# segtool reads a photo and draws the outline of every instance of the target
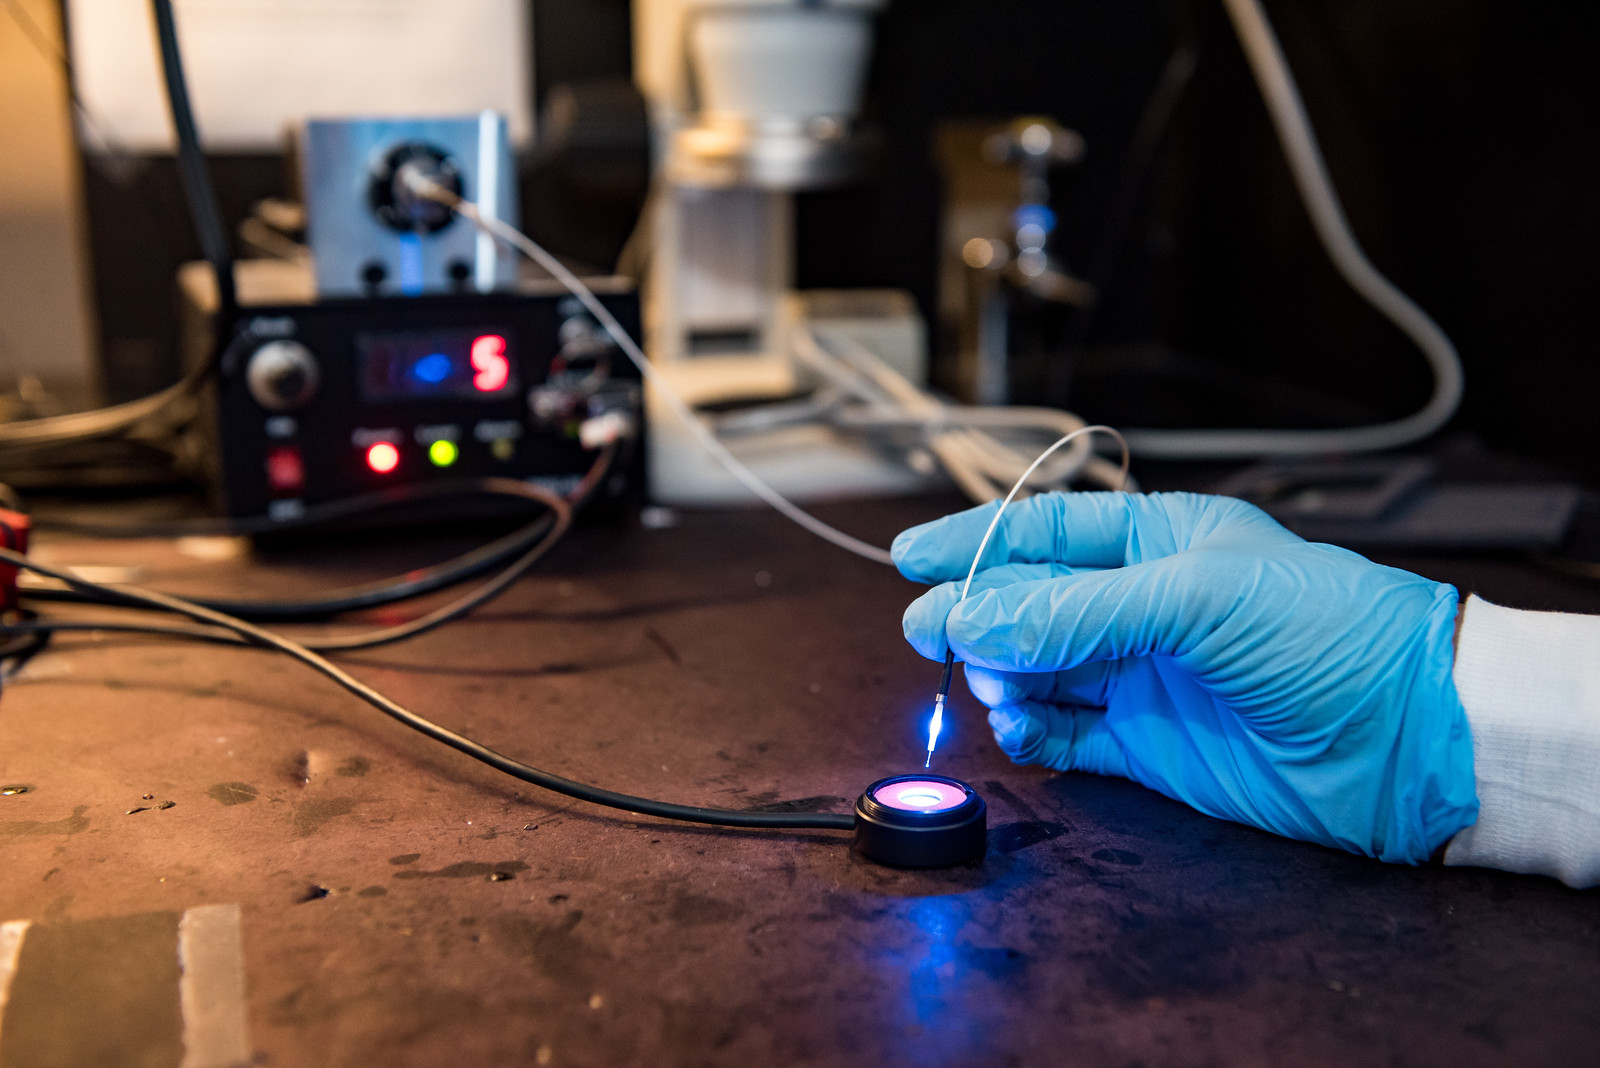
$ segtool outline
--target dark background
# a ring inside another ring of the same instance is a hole
[[[1132,424],[1281,423],[1310,418],[1334,422],[1403,414],[1425,399],[1429,379],[1410,344],[1353,295],[1331,270],[1313,236],[1224,11],[1212,0],[899,0],[882,15],[866,110],[890,148],[877,184],[801,198],[798,273],[801,286],[882,285],[910,288],[930,319],[934,308],[939,199],[932,133],[945,118],[1048,114],[1085,135],[1089,157],[1059,184],[1060,250],[1075,267],[1106,254],[1105,233],[1132,133],[1159,72],[1176,46],[1190,43],[1200,56],[1121,241],[1068,404],[1093,419]],[[1600,77],[1593,59],[1600,34],[1577,6],[1516,4],[1505,0],[1308,0],[1267,3],[1357,235],[1376,264],[1435,317],[1458,344],[1467,369],[1467,400],[1454,429],[1498,448],[1600,477],[1600,450],[1588,417],[1600,380],[1590,319],[1600,228]],[[98,307],[110,384],[119,397],[143,392],[174,374],[171,267],[197,254],[169,159],[143,160],[130,179],[90,160],[88,188]],[[554,85],[628,75],[630,49],[626,0],[533,0],[536,92],[545,103]],[[586,197],[530,160],[524,180],[524,218],[533,232],[566,252],[605,266],[632,224],[628,197]],[[236,220],[259,198],[293,191],[279,157],[218,157],[214,169],[225,211]],[[936,354],[936,375],[945,373],[950,353]]]

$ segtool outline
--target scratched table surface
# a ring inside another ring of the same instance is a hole
[[[842,833],[729,832],[610,813],[513,782],[407,731],[286,658],[262,652],[93,633],[61,638],[6,686],[0,705],[0,783],[29,787],[0,797],[0,956],[10,989],[0,1026],[0,1068],[210,1065],[909,1065],[1593,1064],[1600,1048],[1600,898],[1541,879],[1479,870],[1390,866],[1211,819],[1127,782],[1013,766],[992,746],[980,709],[959,685],[937,769],[974,782],[989,802],[989,854],[978,864],[942,871],[897,871],[862,860]],[[514,590],[470,619],[401,646],[342,657],[343,665],[403,703],[491,746],[563,775],[643,795],[730,808],[846,810],[868,781],[915,767],[937,669],[902,643],[899,614],[917,590],[888,569],[839,553],[767,512],[688,512],[674,528],[584,527]],[[38,554],[51,562],[133,567],[145,584],[182,593],[237,591],[292,596],[414,567],[466,545],[463,534],[350,540],[213,560],[169,544],[41,537]],[[1600,592],[1504,559],[1397,561],[1513,605],[1600,612]],[[931,499],[827,507],[827,519],[878,543],[954,503]],[[199,950],[174,948],[215,916],[232,917],[244,984],[200,980]],[[56,609],[104,620],[105,608]]]

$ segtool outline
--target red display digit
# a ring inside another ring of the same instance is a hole
[[[470,351],[471,364],[474,371],[473,385],[479,392],[496,392],[506,385],[510,376],[509,360],[505,354],[507,341],[500,335],[482,335],[473,340]]]

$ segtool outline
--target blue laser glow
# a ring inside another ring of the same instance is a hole
[[[931,766],[931,760],[937,741],[942,729],[944,701],[944,695],[939,693],[936,697],[934,711],[929,721],[927,751],[927,757],[925,761],[925,768]]]

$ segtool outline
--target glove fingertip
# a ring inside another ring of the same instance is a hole
[[[937,581],[938,561],[929,557],[928,540],[922,536],[932,524],[924,524],[903,531],[895,537],[890,547],[891,561],[904,577],[912,581],[923,582]]]
[[[922,655],[930,659],[943,659],[948,649],[946,620],[951,606],[955,601],[957,594],[947,586],[941,586],[927,592],[907,606],[902,618],[902,630],[907,641]]]
[[[905,637],[907,641],[918,654],[929,660],[942,661],[949,649],[943,641],[937,639],[923,631],[915,630],[908,627],[905,630]]]
[[[972,555],[1000,502],[992,501],[903,530],[890,545],[891,560],[903,576],[914,581],[930,583],[948,581],[965,576],[972,562]]]
[[[1019,637],[1018,629],[1012,621],[1016,617],[1005,611],[1006,602],[999,591],[987,590],[957,601],[948,612],[944,622],[945,639],[963,662],[992,670],[1012,671],[1033,669],[1027,639]]]

